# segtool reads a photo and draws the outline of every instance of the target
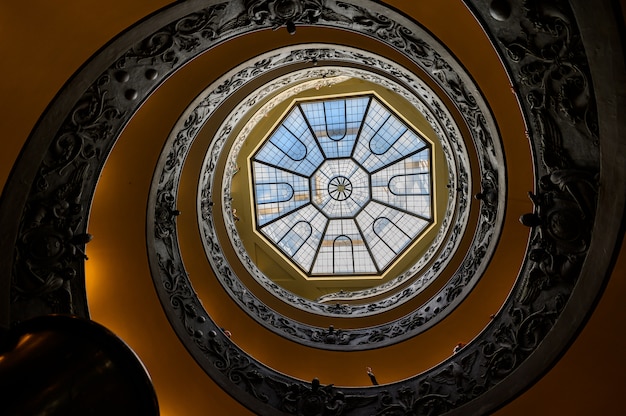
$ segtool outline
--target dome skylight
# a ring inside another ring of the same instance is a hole
[[[431,146],[425,139],[373,95],[296,103],[251,159],[256,227],[265,237],[310,277],[336,275],[381,275],[433,222],[431,163]]]

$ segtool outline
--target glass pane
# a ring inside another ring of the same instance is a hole
[[[394,262],[432,222],[431,177],[431,150],[428,142],[424,140],[385,105],[372,95],[305,102],[295,105],[253,157],[253,181],[257,227],[281,251],[310,276],[378,274]]]

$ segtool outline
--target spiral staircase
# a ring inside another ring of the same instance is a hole
[[[17,4],[1,6],[4,56],[10,57],[3,70],[3,122],[7,139],[3,143],[0,255],[0,322],[5,329],[2,345],[5,364],[12,359],[12,334],[42,315],[69,314],[103,324],[132,348],[153,380],[161,415],[226,414],[381,415],[412,414],[619,414],[626,411],[621,395],[626,362],[620,353],[626,343],[620,328],[626,259],[623,252],[626,167],[623,118],[626,86],[623,42],[624,2],[478,0],[438,2],[286,0],[242,0],[224,3],[208,1],[110,3],[105,5],[42,3],[28,9]],[[436,220],[427,243],[412,243],[380,281],[356,275],[342,281],[305,276],[255,228],[253,172],[248,157],[263,144],[292,103],[356,95],[376,95],[434,144],[433,204]],[[99,388],[112,396],[109,378]],[[48,401],[61,400],[62,385]],[[46,396],[31,386],[34,397]],[[144,367],[128,364],[140,374]]]

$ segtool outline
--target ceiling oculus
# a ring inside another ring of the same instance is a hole
[[[372,94],[358,97],[336,98],[295,103],[277,127],[261,145],[251,159],[256,228],[308,276],[381,275],[433,222],[431,179],[431,147],[428,140],[415,131]]]

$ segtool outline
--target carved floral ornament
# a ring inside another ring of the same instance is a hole
[[[520,380],[518,370],[522,364],[538,377],[546,368],[533,366],[544,353],[552,360],[561,352],[547,352],[544,339],[566,347],[574,334],[570,327],[582,325],[585,313],[595,299],[582,298],[576,286],[583,282],[598,293],[603,283],[595,274],[608,271],[608,260],[603,261],[618,237],[608,220],[622,217],[623,196],[612,196],[610,205],[605,194],[598,194],[598,181],[612,182],[599,168],[611,163],[602,152],[614,149],[612,132],[603,137],[584,45],[569,2],[554,0],[546,7],[535,1],[467,1],[487,30],[513,79],[528,125],[538,182],[531,196],[535,210],[522,218],[522,223],[532,228],[527,257],[507,303],[480,335],[451,358],[428,371],[398,383],[366,388],[341,388],[293,379],[260,364],[231,342],[207,316],[185,276],[179,254],[168,251],[176,237],[176,177],[167,177],[158,193],[153,191],[148,226],[155,238],[150,245],[153,267],[164,272],[158,290],[173,326],[194,357],[217,382],[242,403],[261,414],[358,415],[470,413],[490,410],[511,397],[500,397],[496,386],[518,394],[533,377]],[[2,229],[13,230],[8,224],[20,224],[9,247],[0,251],[5,274],[13,276],[10,287],[11,313],[7,319],[15,322],[37,314],[69,310],[87,317],[84,289],[84,244],[89,240],[86,221],[96,179],[118,135],[144,99],[185,62],[234,36],[283,24],[306,25],[318,24],[364,34],[398,50],[417,64],[430,65],[430,74],[455,102],[467,110],[481,107],[465,80],[458,78],[453,59],[432,49],[418,24],[379,3],[367,1],[258,1],[236,2],[185,2],[165,9],[126,32],[101,53],[104,58],[91,60],[78,74],[91,82],[86,90],[74,83],[68,84],[33,131],[28,147],[40,147],[23,155],[16,167],[20,180],[8,184],[2,203]],[[481,205],[487,208],[502,195],[501,177],[484,179]],[[470,127],[490,132],[489,120],[478,116]],[[604,226],[603,239],[590,239],[599,224]],[[623,181],[623,166],[612,171]],[[30,182],[31,189],[21,189],[16,183]],[[573,8],[586,8],[581,2],[571,2]],[[605,219],[595,213],[606,206]],[[568,316],[567,326],[561,325],[561,316]],[[170,159],[171,168],[182,161]],[[494,164],[487,157],[484,166]]]

